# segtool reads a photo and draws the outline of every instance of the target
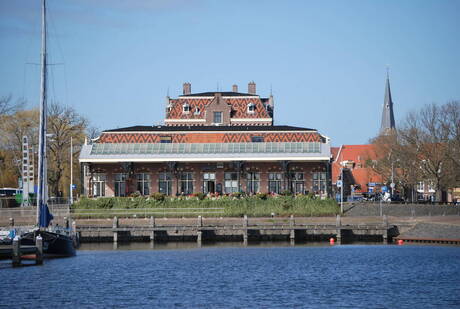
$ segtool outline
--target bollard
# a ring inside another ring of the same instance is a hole
[[[37,250],[36,253],[36,264],[39,265],[43,264],[43,240],[41,236],[39,235],[38,234],[35,241]]]
[[[338,215],[336,217],[336,227],[340,227],[341,225],[341,217],[342,216]]]
[[[152,215],[150,218],[150,225],[152,229],[151,233],[150,234],[150,241],[153,242],[154,242],[155,238],[155,234],[154,230],[155,226],[155,219]]]
[[[14,225],[14,218],[9,218],[9,223],[12,228]]]
[[[116,243],[118,242],[118,231],[115,229],[118,229],[118,224],[119,222],[117,217],[115,216],[113,220],[113,242]]]
[[[13,239],[13,252],[12,261],[13,267],[16,267],[21,265],[21,261],[20,242],[20,238],[21,237],[17,236]]]
[[[198,216],[197,225],[198,227],[202,227],[203,225],[202,216]]]

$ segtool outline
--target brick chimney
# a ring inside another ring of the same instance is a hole
[[[255,96],[256,92],[256,85],[254,81],[252,81],[248,83],[248,93],[250,94],[254,94]]]
[[[235,83],[232,87],[232,92],[238,92],[238,87]]]
[[[191,83],[187,83],[189,82],[183,84],[183,95],[187,95],[191,94]]]

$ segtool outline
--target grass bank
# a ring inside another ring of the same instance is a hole
[[[121,197],[90,199],[84,197],[72,206],[73,216],[76,218],[103,218],[112,217],[116,215],[120,217],[143,216],[186,217],[193,217],[199,215],[210,217],[240,217],[246,215],[253,217],[260,217],[269,216],[273,213],[279,216],[287,216],[291,215],[300,216],[331,216],[339,213],[340,209],[335,201],[331,199],[320,200],[306,196],[280,196],[272,197],[262,196],[262,198],[258,196],[244,197],[238,198],[225,196],[214,198],[182,197],[176,198],[166,197],[160,200],[150,197]]]

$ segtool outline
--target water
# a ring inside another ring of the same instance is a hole
[[[0,308],[51,308],[92,308],[96,307],[115,308],[443,308],[460,308],[460,247],[440,246],[385,246],[379,245],[309,246],[281,247],[279,243],[274,246],[241,247],[228,245],[196,248],[191,244],[184,246],[171,244],[150,249],[149,245],[139,244],[111,250],[111,246],[86,245],[75,258],[47,260],[43,266],[26,267],[13,269],[9,263],[0,263]]]

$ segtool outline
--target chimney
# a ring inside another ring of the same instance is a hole
[[[256,85],[254,81],[252,81],[248,83],[248,93],[250,94],[254,94],[255,96],[256,92]]]
[[[187,83],[189,82],[183,84],[183,95],[187,95],[191,94],[191,83]]]
[[[235,83],[232,87],[232,92],[238,92],[238,87]]]

